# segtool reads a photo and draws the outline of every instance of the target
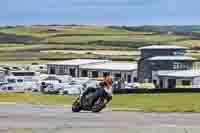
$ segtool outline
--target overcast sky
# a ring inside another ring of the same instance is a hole
[[[181,25],[200,24],[200,0],[1,0],[0,7],[0,25],[13,25],[24,24],[28,25],[35,24],[81,24],[112,25],[150,25],[154,24],[159,25],[170,25],[172,24]]]

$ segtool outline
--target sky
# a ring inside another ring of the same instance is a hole
[[[46,24],[72,24],[107,25],[196,25],[200,24],[200,0],[0,0],[0,25],[23,25]]]

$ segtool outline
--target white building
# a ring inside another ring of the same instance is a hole
[[[157,81],[157,82],[161,88],[176,88],[178,86],[192,86],[194,88],[199,88],[200,86],[200,71],[194,70],[172,70],[170,71],[154,71],[153,74],[153,81]]]
[[[128,82],[136,82],[137,80],[137,64],[131,63],[122,63],[109,62],[100,64],[87,65],[81,66],[79,72],[82,77],[87,77],[91,78],[102,77],[105,75],[103,74],[109,73],[116,79],[123,79]]]
[[[132,82],[137,80],[137,64],[133,63],[115,63],[111,61],[107,60],[99,60],[81,59],[77,59],[75,60],[71,60],[67,61],[57,62],[47,64],[48,74],[65,75],[69,75],[73,77],[87,77],[91,78],[102,77],[105,73],[109,73],[115,78],[122,78],[126,81],[128,82]]]
[[[31,71],[43,73],[47,73],[47,66],[45,65],[30,65],[28,68],[29,71]]]
[[[65,75],[69,75],[73,77],[80,77],[79,73],[79,69],[81,66],[88,65],[96,64],[101,63],[110,62],[107,60],[97,60],[81,59],[77,59],[73,60],[70,60],[58,62],[51,63],[47,64],[48,74]]]
[[[36,79],[34,78],[40,74],[32,71],[9,71],[9,73],[4,75],[4,80],[8,82],[8,83],[12,83],[25,82],[32,82]]]

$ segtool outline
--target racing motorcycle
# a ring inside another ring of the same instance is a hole
[[[95,113],[102,111],[106,106],[108,102],[112,99],[112,96],[110,96],[104,91],[103,95],[98,97],[95,95],[97,90],[99,89],[103,89],[101,88],[87,88],[86,91],[82,92],[84,93],[80,95],[74,102],[72,106],[72,111],[75,112],[80,112],[82,110],[87,111],[91,111]]]

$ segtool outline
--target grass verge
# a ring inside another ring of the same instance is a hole
[[[112,101],[108,106],[114,110],[112,111],[132,111],[137,112],[135,111],[142,112],[200,112],[200,94],[196,93],[190,93],[182,94],[178,93],[174,93],[172,94],[144,94],[122,95],[118,95],[114,96]],[[43,95],[23,94],[4,93],[0,94],[0,102],[11,102],[22,103],[35,104],[56,105],[71,105],[73,101],[74,101],[76,97],[70,96],[61,96],[47,95]]]

